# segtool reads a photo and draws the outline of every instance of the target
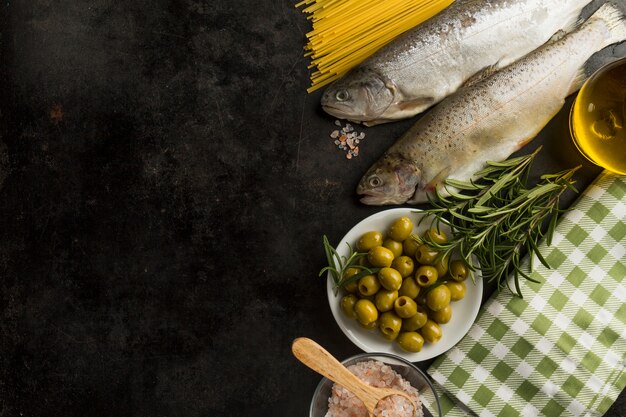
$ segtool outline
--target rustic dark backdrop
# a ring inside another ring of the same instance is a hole
[[[128,0],[3,0],[0,11],[0,416],[306,416],[318,376],[291,358],[290,341],[299,335],[313,337],[341,359],[359,352],[335,325],[327,305],[324,281],[316,275],[324,263],[320,237],[326,233],[334,243],[356,222],[382,208],[361,206],[353,192],[364,170],[412,123],[408,121],[367,129],[360,156],[348,162],[328,137],[335,121],[319,109],[320,93],[307,94],[308,74],[302,51],[309,25],[302,13],[287,0]],[[566,108],[525,151],[546,145],[534,174],[584,164],[578,178],[582,189],[599,171],[577,155],[568,140]],[[624,394],[607,415],[624,415]],[[605,57],[626,55],[625,47],[605,50]]]

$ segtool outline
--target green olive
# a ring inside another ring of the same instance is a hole
[[[414,300],[419,294],[421,287],[416,283],[415,279],[411,277],[408,277],[403,280],[403,282],[399,290],[399,296],[406,296]]]
[[[420,330],[421,333],[425,341],[432,344],[437,342],[441,339],[442,335],[442,331],[440,326],[435,322],[429,319]]]
[[[423,244],[418,247],[415,254],[415,258],[417,262],[423,265],[434,265],[436,261],[437,255],[438,257],[438,252],[427,245]]]
[[[403,324],[402,329],[408,331],[414,331],[419,329],[425,324],[428,319],[427,313],[425,308],[417,304],[417,310],[416,314],[411,317],[403,319]]]
[[[344,288],[347,292],[352,293],[357,293],[358,291],[358,281],[354,281],[344,285]]]
[[[449,303],[448,305],[441,309],[437,311],[432,311],[429,313],[429,317],[435,322],[440,324],[444,324],[449,322],[452,316],[452,309]]]
[[[395,291],[399,290],[403,282],[402,277],[398,271],[390,267],[384,267],[379,270],[378,274],[378,278],[382,286],[387,290],[391,291]]]
[[[436,282],[438,278],[438,274],[436,268],[432,266],[428,265],[423,265],[416,269],[415,278],[418,285],[422,287],[427,287],[432,285]]]
[[[430,290],[426,295],[426,303],[429,309],[435,312],[440,310],[446,307],[450,303],[451,297],[451,293],[449,289],[446,285],[440,285]]]
[[[396,241],[392,239],[386,239],[383,243],[383,247],[390,249],[394,256],[394,259],[402,255],[403,247],[401,242]]]
[[[351,294],[342,297],[340,304],[342,311],[349,317],[353,319],[357,318],[356,317],[356,314],[354,310],[354,307],[358,299],[355,295]]]
[[[438,277],[442,277],[446,275],[449,269],[449,256],[445,255],[436,260],[435,267],[437,269]]]
[[[354,308],[357,320],[363,325],[367,325],[377,320],[378,318],[378,311],[375,306],[373,302],[367,299],[360,299],[355,303]]]
[[[343,274],[342,279],[344,281],[359,273],[360,273],[361,269],[352,267],[346,269]],[[354,293],[358,290],[358,286],[357,281],[354,281],[350,283],[345,285],[344,286],[345,290],[350,293]]]
[[[416,303],[420,306],[426,306],[426,292],[424,291],[420,291],[417,298],[415,299]]]
[[[461,260],[455,260],[450,263],[449,275],[457,282],[463,281],[467,278],[469,270],[466,264]]]
[[[461,281],[462,282],[449,282],[445,284],[448,288],[450,291],[451,297],[451,301],[456,301],[460,300],[464,298],[466,293],[466,287],[465,282]]]
[[[383,236],[381,232],[375,231],[370,231],[365,233],[361,236],[357,242],[356,247],[358,251],[362,252],[366,252],[373,248],[377,246],[381,246],[383,242]]]
[[[401,217],[394,222],[391,226],[389,232],[389,236],[393,239],[399,241],[403,241],[409,237],[413,229],[413,222],[407,217]]]
[[[399,297],[398,291],[381,290],[375,294],[375,304],[377,309],[381,312],[386,312],[392,310],[394,307],[394,301]]]
[[[373,303],[375,303],[375,295],[365,296],[357,292],[356,294],[359,299],[365,299],[371,301]]]
[[[380,287],[380,283],[376,275],[370,275],[366,275],[361,278],[358,283],[358,290],[361,295],[366,296],[370,296],[375,294],[379,291]]]
[[[402,318],[409,318],[417,313],[417,306],[416,302],[412,299],[408,297],[404,296],[400,296],[395,300],[394,305],[394,309],[397,315]]]
[[[380,246],[376,246],[368,251],[367,257],[372,266],[377,267],[389,267],[393,260],[394,256],[392,251],[384,247]]]
[[[420,244],[412,237],[409,237],[403,241],[403,254],[410,257],[414,257],[416,253],[416,251]]]
[[[357,322],[360,326],[361,327],[367,330],[372,330],[377,328],[378,326],[378,320],[365,324],[360,323],[357,319]]]
[[[395,269],[400,273],[403,278],[410,276],[414,270],[415,264],[412,258],[408,256],[400,256],[395,258],[392,262],[391,267]]]
[[[412,352],[418,352],[422,349],[424,342],[424,338],[419,333],[412,331],[400,333],[397,338],[397,342],[400,347],[407,351]]]
[[[369,262],[367,256],[361,256],[358,261],[358,265],[366,267],[372,267],[372,266]]]
[[[379,328],[384,337],[389,340],[393,340],[397,337],[400,332],[402,324],[402,319],[393,312],[389,311],[382,314],[378,322],[379,324]]]
[[[425,236],[430,238],[431,241],[438,244],[442,244],[447,243],[448,239],[446,233],[442,230],[439,229],[435,227],[433,227],[425,232]]]

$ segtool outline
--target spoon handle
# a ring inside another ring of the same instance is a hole
[[[292,344],[292,351],[295,357],[311,369],[349,390],[366,403],[366,407],[370,409],[373,400],[375,405],[377,400],[373,398],[372,394],[363,387],[364,383],[359,378],[353,374],[327,351],[313,340],[302,337],[294,340]]]

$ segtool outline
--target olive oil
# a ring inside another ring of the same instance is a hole
[[[571,110],[570,119],[570,128],[574,142],[583,155],[592,162],[604,168],[619,174],[626,175],[626,59],[622,59],[602,67],[587,80],[579,92]]]

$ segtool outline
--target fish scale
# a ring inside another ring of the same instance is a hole
[[[471,77],[485,69],[499,69],[513,62],[545,43],[557,32],[568,29],[576,23],[583,8],[590,0],[459,0],[431,19],[411,30],[378,51],[352,71],[329,86],[322,96],[321,103],[325,111],[334,116],[370,125],[374,125],[413,116],[424,111],[455,91]]]
[[[357,187],[357,193],[365,196],[360,200],[367,204],[384,204],[423,203],[428,201],[428,193],[440,188],[446,179],[467,181],[489,161],[500,161],[505,159],[532,139],[562,107],[567,96],[580,88],[584,78],[584,64],[592,54],[609,45],[626,39],[626,25],[623,14],[608,2],[600,8],[580,28],[558,40],[544,46],[489,77],[463,88],[443,101],[419,120],[389,148],[382,158],[370,168]]]

